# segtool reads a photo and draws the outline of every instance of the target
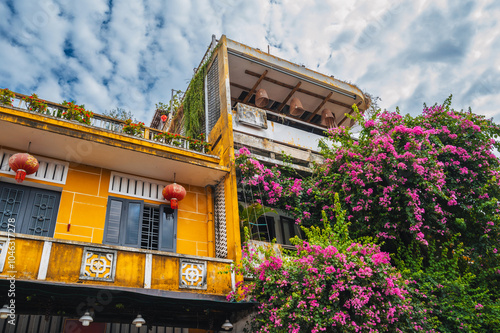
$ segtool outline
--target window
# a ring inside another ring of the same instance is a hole
[[[0,231],[7,231],[9,226],[9,219],[14,219],[15,233],[22,233],[31,235],[52,237],[54,233],[60,199],[60,194],[59,192],[0,182]]]
[[[281,227],[282,235],[282,243],[287,245],[291,245],[290,239],[296,236],[296,235],[300,237],[300,233],[298,229],[298,226],[296,225],[294,220],[290,218],[282,216],[280,216]]]
[[[271,216],[262,216],[258,218],[257,223],[252,225],[252,239],[255,239],[263,241],[271,242],[276,237],[275,226],[275,219]]]
[[[277,243],[285,245],[291,245],[290,238],[297,236],[301,237],[299,228],[293,219],[283,216],[277,216],[274,214],[270,213],[271,216],[263,216],[259,217],[256,224],[251,224],[252,228],[252,239],[270,242],[274,239],[276,239]]]
[[[177,212],[166,205],[154,206],[145,205],[143,201],[126,199],[114,197],[109,197],[103,243],[113,245],[121,245],[146,249],[168,251],[175,252],[176,246],[176,240]]]

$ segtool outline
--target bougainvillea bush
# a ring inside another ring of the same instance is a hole
[[[408,281],[404,281],[391,264],[389,254],[381,251],[377,245],[359,243],[351,241],[339,204],[336,208],[339,217],[334,230],[325,222],[323,230],[314,226],[305,230],[308,236],[308,241],[297,240],[296,251],[292,251],[285,255],[264,249],[253,250],[245,249],[241,266],[236,270],[241,274],[254,276],[252,283],[238,283],[239,291],[230,294],[229,298],[246,298],[259,302],[258,309],[249,325],[250,332],[399,332],[422,331],[422,319],[415,319],[412,315],[411,298],[406,288]]]
[[[412,282],[407,288],[417,297],[423,297],[420,283],[432,296],[432,304],[424,300],[418,311],[424,313],[434,306],[435,329],[452,332],[473,327],[494,327],[493,316],[476,315],[479,308],[485,313],[496,313],[500,302],[500,256],[498,252],[500,240],[500,162],[494,152],[500,145],[496,140],[500,132],[500,126],[485,118],[468,111],[452,110],[450,97],[444,104],[424,108],[423,114],[417,117],[403,116],[398,112],[378,112],[369,119],[357,118],[363,129],[356,140],[347,129],[343,127],[328,130],[330,145],[322,144],[322,153],[326,162],[317,166],[312,176],[303,178],[289,176],[283,177],[277,167],[269,168],[252,159],[248,150],[241,149],[235,161],[240,171],[241,187],[255,195],[262,204],[287,210],[302,225],[320,225],[326,220],[335,225],[336,219],[332,209],[334,194],[339,193],[342,206],[347,212],[353,238],[369,236],[383,243],[382,250],[401,256],[402,250],[413,247],[416,251],[409,251],[395,264]],[[464,296],[460,312],[449,308],[447,293]],[[477,309],[472,300],[466,301],[466,290],[475,290],[484,296]],[[423,279],[441,270],[455,270],[455,276],[440,276],[436,283]],[[454,265],[446,261],[450,257],[456,258]],[[441,284],[445,289],[435,289]]]

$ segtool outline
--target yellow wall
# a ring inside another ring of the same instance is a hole
[[[104,169],[70,162],[67,178],[65,185],[55,184],[48,182],[27,179],[22,183],[27,186],[33,183],[45,184],[62,188],[60,203],[54,238],[102,244],[104,231],[108,196],[112,196],[135,199],[133,198],[108,192],[111,171]],[[208,256],[214,254],[209,247],[213,246],[213,242],[209,242],[213,236],[213,229],[209,229],[209,214],[213,209],[213,203],[208,200],[206,188],[194,186],[187,184],[182,184],[187,192],[186,197],[179,203],[177,227],[177,253],[189,255]],[[158,205],[163,202],[143,200],[148,203]],[[1,175],[13,179],[12,175]],[[69,232],[67,224],[71,224]]]
[[[108,285],[118,287],[143,288],[144,284],[144,273],[146,254],[137,250],[133,251],[117,250],[115,281],[110,282],[83,280],[79,279],[84,243],[70,243],[54,241],[51,248],[50,258],[45,281],[99,285]],[[151,288],[172,291],[188,291],[192,293],[207,293],[217,295],[227,295],[231,289],[231,275],[219,273],[227,270],[227,263],[212,261],[207,261],[207,290],[179,289],[179,258],[171,255],[154,252],[152,265]],[[43,241],[38,239],[17,237],[15,241],[16,253],[16,280],[36,280],[38,273],[43,246]],[[4,266],[4,273],[9,270],[8,265]]]
[[[208,136],[210,143],[218,142],[212,148],[213,153],[220,156],[220,164],[227,167],[231,170],[224,178],[225,194],[227,243],[228,247],[228,259],[239,260],[241,256],[240,228],[238,208],[236,172],[234,165],[234,144],[233,137],[232,116],[229,111],[231,106],[230,101],[229,88],[225,86],[229,83],[229,69],[226,37],[222,36],[219,47],[215,51],[218,57],[219,87],[219,94],[221,110],[221,116]]]

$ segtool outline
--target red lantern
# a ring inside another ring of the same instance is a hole
[[[36,158],[29,154],[25,153],[19,153],[12,155],[9,159],[9,165],[12,170],[16,172],[15,178],[18,183],[22,183],[26,176],[31,174],[36,173],[39,167],[39,163]]]
[[[168,185],[164,188],[162,192],[163,196],[165,199],[170,201],[171,208],[173,209],[177,209],[178,207],[178,201],[182,200],[185,196],[186,195],[186,191],[184,187],[178,184],[174,183],[169,185]]]

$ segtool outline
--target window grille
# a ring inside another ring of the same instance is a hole
[[[144,206],[142,221],[141,246],[142,249],[158,250],[159,227],[160,215],[160,210],[156,207],[152,207]]]

